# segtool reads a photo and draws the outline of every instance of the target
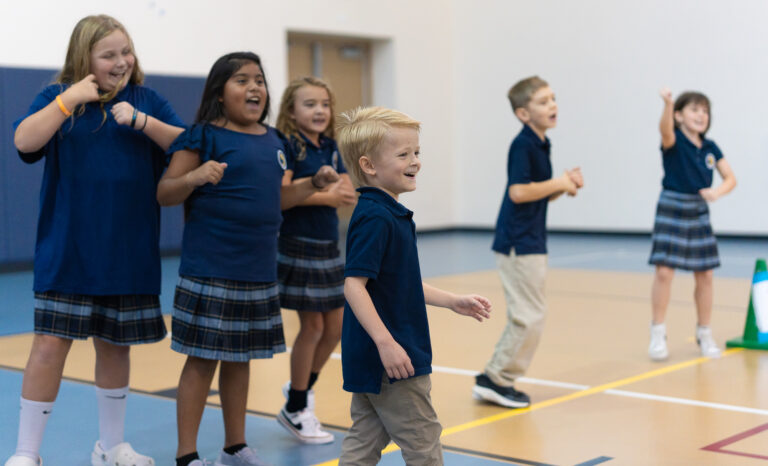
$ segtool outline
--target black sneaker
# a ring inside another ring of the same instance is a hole
[[[522,392],[515,390],[512,386],[508,387],[503,387],[496,384],[485,374],[481,373],[476,376],[476,383],[472,391],[473,398],[477,400],[485,400],[509,408],[524,408],[530,406],[530,399],[528,395]]]

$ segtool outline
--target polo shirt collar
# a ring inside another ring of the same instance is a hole
[[[390,211],[393,215],[403,217],[412,218],[413,214],[414,213],[398,202],[391,196],[379,188],[365,186],[357,189],[361,194],[361,199],[369,199],[382,205]]]
[[[711,143],[709,139],[702,137],[702,144],[701,148],[697,147],[679,128],[675,128],[676,138],[685,142],[683,143],[697,151],[701,150],[705,150]]]
[[[545,150],[549,149],[550,145],[549,139],[545,135],[545,139],[542,141],[536,133],[532,129],[528,124],[524,124],[522,129],[521,134],[530,139],[540,147]]]
[[[327,138],[322,134],[320,134],[319,139],[320,146],[317,146],[302,133],[299,130],[298,134],[303,140],[306,144],[319,149],[323,148],[329,144],[331,140],[329,139],[331,138]]]

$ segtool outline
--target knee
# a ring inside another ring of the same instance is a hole
[[[329,342],[333,342],[338,343],[341,338],[341,327],[337,326],[326,326],[324,330],[323,336],[323,340]]]
[[[119,360],[129,358],[130,352],[130,346],[126,345],[117,345],[95,338],[94,339],[94,347],[96,351],[96,357],[100,359]]]
[[[212,378],[217,367],[218,361],[194,357],[195,356],[188,356],[185,366],[185,370],[188,369],[205,378]]]
[[[657,281],[664,283],[671,283],[674,276],[674,269],[669,267],[657,267],[655,277]]]
[[[300,331],[307,337],[311,338],[315,342],[319,341],[323,336],[324,330],[325,328],[324,321],[321,313],[311,313],[301,321],[301,327]]]
[[[697,286],[711,286],[713,279],[713,270],[706,270],[708,271],[696,272],[694,273],[695,281]]]
[[[44,364],[48,364],[63,361],[66,357],[71,346],[72,340],[50,335],[41,335],[37,334],[35,338],[30,358]]]
[[[342,325],[340,321],[326,321],[324,326],[323,335],[323,340],[330,342],[336,342],[340,341],[341,337]]]

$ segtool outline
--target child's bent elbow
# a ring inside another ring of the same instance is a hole
[[[511,201],[517,204],[522,203],[524,200],[523,194],[520,188],[514,185],[509,188],[509,192],[508,193]]]
[[[18,152],[27,154],[32,153],[39,151],[40,147],[32,147],[25,139],[22,134],[20,137],[18,129],[14,136],[14,145]]]
[[[179,203],[177,202],[173,202],[168,193],[164,192],[164,190],[158,189],[156,196],[156,199],[159,205],[163,207],[171,207]]]

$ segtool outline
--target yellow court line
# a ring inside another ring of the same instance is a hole
[[[450,435],[503,420],[509,418],[577,399],[606,391],[612,389],[655,377],[707,362],[711,358],[701,357],[644,373],[586,389],[570,394],[536,403],[527,408],[515,409],[498,414],[455,426],[442,431],[441,438]],[[382,450],[382,455],[401,449],[396,444],[392,443]],[[743,351],[743,348],[731,348],[722,353],[724,357]],[[339,462],[338,458],[327,462],[320,463],[313,466],[337,466]]]

